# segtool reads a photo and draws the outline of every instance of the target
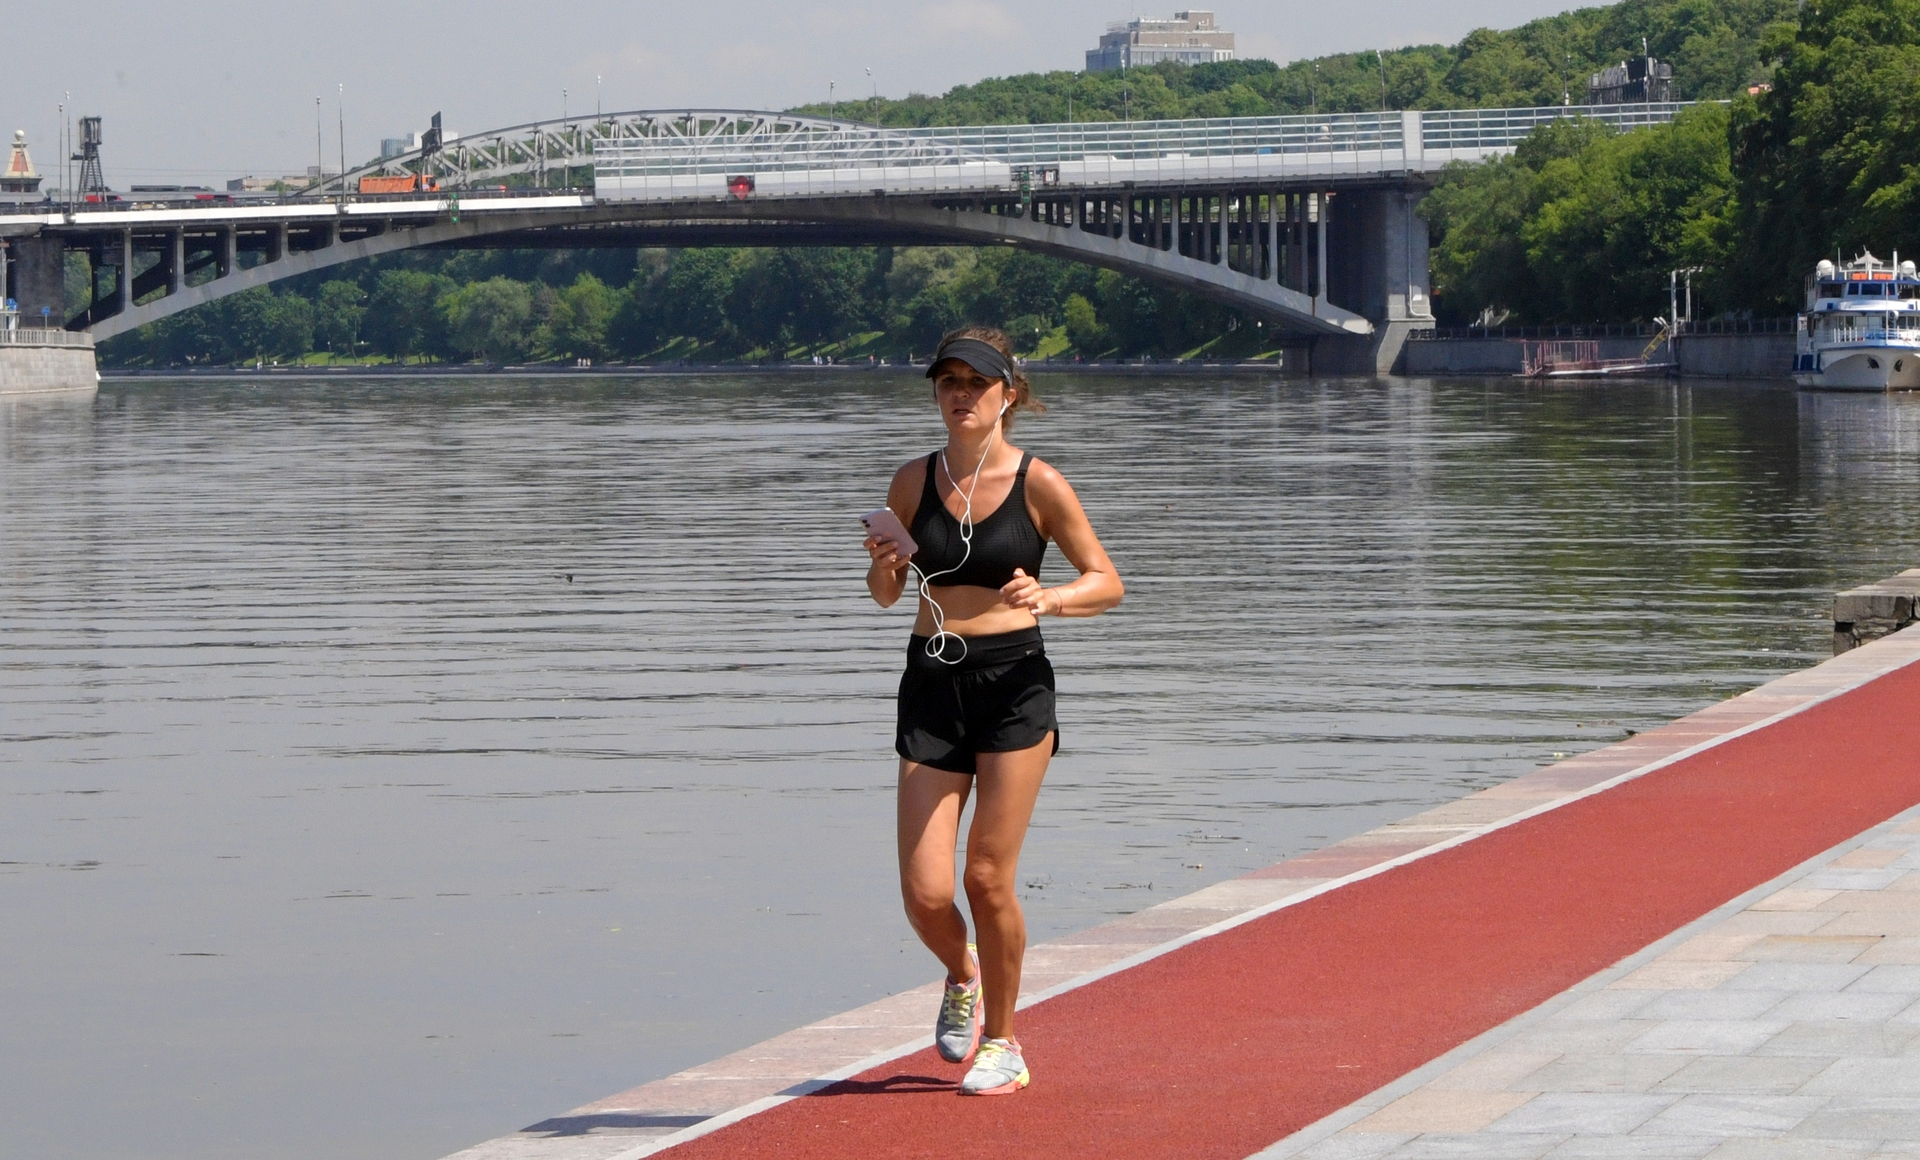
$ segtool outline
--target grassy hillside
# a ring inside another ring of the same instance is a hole
[[[1758,49],[1770,27],[1795,21],[1796,0],[1628,0],[1611,6],[1578,9],[1506,31],[1478,29],[1456,44],[1334,55],[1279,65],[1267,60],[1246,60],[1194,67],[1166,64],[1121,74],[1060,71],[991,79],[954,88],[943,95],[840,102],[833,110],[838,116],[894,126],[1031,123],[1307,113],[1311,110],[1342,112],[1394,108],[1510,107],[1558,104],[1567,90],[1581,104],[1588,74],[1640,52],[1643,40],[1656,56],[1675,65],[1677,94],[1685,99],[1725,99],[1770,76]],[[796,110],[825,115],[829,108],[823,103]]]

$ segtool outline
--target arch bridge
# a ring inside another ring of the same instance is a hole
[[[0,239],[7,241],[6,286],[28,317],[63,314],[65,254],[85,253],[95,289],[89,304],[63,323],[103,339],[236,292],[346,262],[411,248],[759,245],[1008,245],[1133,274],[1210,297],[1310,341],[1320,369],[1388,370],[1408,330],[1430,324],[1427,229],[1414,207],[1442,165],[1508,153],[1537,126],[1573,114],[1627,127],[1666,122],[1684,105],[1641,105],[902,129],[779,113],[729,110],[647,111],[534,123],[467,137],[363,167],[315,189],[284,197],[20,207],[0,214]],[[396,195],[359,195],[362,176],[431,176],[438,191]]]

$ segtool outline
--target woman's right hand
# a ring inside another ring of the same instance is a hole
[[[863,542],[873,562],[865,579],[870,593],[880,607],[890,607],[898,601],[905,588],[908,560],[900,555],[897,543],[890,538],[869,534]]]
[[[863,542],[863,546],[868,550],[874,566],[879,569],[890,572],[898,572],[906,567],[908,560],[899,555],[898,545],[890,538],[877,535],[869,535]]]

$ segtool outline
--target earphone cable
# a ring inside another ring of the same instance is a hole
[[[967,645],[964,637],[946,631],[944,610],[928,591],[932,579],[960,571],[970,558],[973,533],[972,504],[973,496],[999,431],[1000,424],[998,416],[986,447],[974,471],[972,482],[963,497],[963,514],[959,521],[963,546],[962,559],[952,567],[929,575],[910,562],[909,567],[919,578],[919,595],[929,606],[935,633],[927,639],[926,655],[947,664],[958,665],[967,657]],[[938,456],[941,467],[954,491],[960,491],[948,464],[946,452],[943,448]],[[961,654],[950,660],[945,656],[945,639],[952,639],[960,642]],[[1002,406],[1000,416],[1004,415],[1011,406],[1010,401]],[[935,499],[939,495],[935,487]]]

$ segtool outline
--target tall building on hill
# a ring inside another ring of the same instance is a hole
[[[1217,29],[1212,11],[1179,11],[1170,19],[1141,18],[1111,23],[1096,48],[1086,52],[1086,70],[1092,72],[1151,66],[1166,60],[1192,65],[1234,60],[1234,33]]]

